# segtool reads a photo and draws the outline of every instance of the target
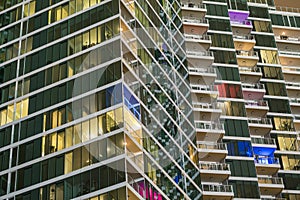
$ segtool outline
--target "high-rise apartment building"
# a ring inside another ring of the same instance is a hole
[[[184,200],[277,199],[300,200],[300,52],[300,3],[293,0],[94,0],[0,0],[0,189],[0,199],[19,200],[60,200],[67,199],[112,200],[134,200],[138,199],[155,200]]]

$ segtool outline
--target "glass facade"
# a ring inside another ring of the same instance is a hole
[[[77,199],[102,200],[164,200],[261,199],[279,199],[299,200],[300,142],[300,78],[299,29],[300,24],[299,9],[279,8],[273,0],[100,0],[1,0],[0,5],[0,199],[19,200],[35,199],[48,200]]]

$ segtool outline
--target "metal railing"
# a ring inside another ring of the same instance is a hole
[[[236,39],[251,40],[255,40],[255,37],[252,35],[233,35],[233,38]]]
[[[197,144],[197,147],[201,149],[208,149],[223,150],[227,150],[227,145],[224,143],[216,143],[208,144],[210,143],[207,143],[203,144]]]
[[[279,50],[279,53],[282,54],[287,55],[291,55],[300,56],[300,51],[294,50],[296,49],[290,50],[291,49],[287,49],[283,50]]]
[[[243,25],[252,26],[252,22],[249,20],[230,20],[230,22],[233,26],[234,24]]]
[[[200,169],[205,170],[213,170],[226,171],[230,171],[230,165],[226,163],[200,163],[199,166]]]
[[[300,83],[290,82],[286,82],[286,86],[299,87],[300,87]]]
[[[264,100],[260,100],[254,101],[256,100],[249,100],[251,101],[246,101],[245,104],[247,106],[253,107],[252,106],[254,107],[259,106],[268,106],[268,101]]]
[[[194,108],[210,109],[220,109],[220,104],[218,102],[210,103],[205,103],[193,102],[192,104]]]
[[[273,157],[257,157],[259,158],[254,158],[254,162],[258,164],[268,165],[273,164],[279,164],[279,158]]]
[[[264,4],[268,4],[267,0],[247,0],[248,2],[253,3]]]
[[[264,84],[258,83],[254,84],[242,84],[242,88],[245,89],[243,88],[256,89],[265,89]]]
[[[257,67],[251,67],[253,68],[245,67],[240,67],[239,70],[241,72],[256,72],[261,73],[261,68]]]
[[[207,7],[205,5],[201,3],[199,4],[191,3],[187,2],[183,2],[180,4],[184,7],[195,8],[199,8],[204,9]]]
[[[266,177],[268,178],[264,177],[258,177],[258,183],[267,184],[278,184],[283,185],[283,179],[280,177]]]
[[[203,35],[189,34],[184,34],[184,37],[187,39],[191,39],[206,40],[211,40],[211,36],[209,35]]]
[[[183,16],[183,18],[182,16],[183,22],[187,22],[196,23],[208,24],[208,20],[207,19],[203,19],[194,17],[187,16]]]
[[[212,57],[213,56],[213,52],[209,51],[186,51],[187,56],[188,55],[197,56],[205,56]]]
[[[251,142],[255,144],[262,144],[275,145],[276,143],[275,144],[275,139],[271,138],[251,138]]]
[[[292,103],[300,103],[300,98],[291,98],[290,101]]]
[[[230,185],[210,185],[202,184],[202,190],[206,192],[226,192],[230,193],[228,192],[232,193],[233,191],[233,187]]]
[[[275,39],[283,40],[296,41],[300,41],[300,37],[294,37],[283,35],[278,35],[274,37],[276,38]]]
[[[189,68],[190,73],[191,72],[204,73],[208,73],[206,74],[210,73],[214,73],[215,74],[216,73],[216,69],[214,68]]]
[[[194,85],[190,84],[191,88],[191,89],[201,91],[217,91],[217,89],[212,85]]]
[[[195,122],[195,127],[199,129],[215,130],[224,130],[224,124],[219,123],[207,122]]]
[[[300,13],[300,9],[298,8],[288,7],[276,6],[276,11],[291,12],[296,13]]]
[[[272,125],[272,123],[271,119],[267,118],[262,118],[258,119],[248,119],[248,123],[259,124]]]
[[[236,51],[236,54],[240,56],[253,56],[258,57],[258,52],[252,51],[247,51],[239,50],[241,51]]]

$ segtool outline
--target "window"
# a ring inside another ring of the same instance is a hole
[[[231,174],[232,176],[245,177],[256,177],[256,170],[255,165],[253,161],[239,160],[226,160],[226,163],[230,164],[230,168]]]
[[[222,84],[217,86],[218,87],[219,95],[220,97],[235,98],[242,98],[242,96],[241,85],[229,84]]]
[[[253,181],[240,181],[230,180],[228,184],[233,186],[234,194],[236,198],[260,198],[260,194],[257,181],[251,182]]]
[[[228,155],[233,156],[240,156],[253,157],[253,152],[251,144],[251,142],[247,141],[228,141],[227,145],[228,151]]]

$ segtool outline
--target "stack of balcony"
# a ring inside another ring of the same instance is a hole
[[[230,174],[229,164],[222,163],[228,153],[226,144],[220,142],[225,134],[224,125],[219,120],[222,110],[220,106],[217,102],[218,95],[218,91],[214,84],[217,77],[216,71],[213,67],[214,57],[213,53],[209,51],[211,44],[211,37],[207,35],[208,27],[208,23],[205,18],[206,8],[199,0],[188,1],[186,0],[182,2],[182,13],[184,33],[188,66],[191,91],[192,93],[192,101],[196,131],[197,143],[202,185],[203,193],[203,199],[213,199],[217,198],[226,199],[233,199],[233,193],[232,186],[224,185]]]

